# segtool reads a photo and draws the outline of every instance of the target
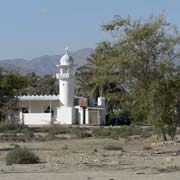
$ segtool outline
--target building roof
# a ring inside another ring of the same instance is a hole
[[[21,101],[35,101],[38,100],[36,101],[43,100],[41,101],[45,100],[54,101],[59,100],[59,95],[24,95],[22,96],[17,96],[17,98]],[[83,97],[76,96],[74,97],[78,99],[82,98]]]
[[[17,96],[17,97],[20,101],[35,100],[35,101],[38,100],[48,100],[52,101],[55,100],[59,100],[59,95],[25,95],[21,96]]]

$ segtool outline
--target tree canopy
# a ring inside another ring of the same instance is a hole
[[[105,42],[99,43],[96,49],[89,59],[87,64],[79,69],[78,77],[82,93],[92,96],[94,92],[94,97],[101,95],[106,97],[108,110],[110,113],[114,111],[128,111],[132,114],[141,114],[146,121],[153,124],[155,127],[159,128],[165,140],[166,139],[165,134],[168,130],[168,134],[173,138],[174,134],[169,132],[175,131],[179,122],[179,110],[176,108],[179,107],[179,91],[180,87],[177,79],[179,79],[179,69],[178,64],[180,53],[180,36],[177,27],[168,23],[163,15],[158,16],[151,16],[145,21],[140,19],[136,20],[132,20],[130,17],[126,18],[115,16],[111,22],[102,26],[102,29],[112,33],[115,40],[113,43],[109,42]]]
[[[24,77],[22,76],[17,72],[9,72],[1,68],[0,69],[0,121],[8,119],[7,118],[7,116],[13,116],[14,112],[16,108],[16,104],[17,100],[16,96],[19,95],[20,91],[26,86],[26,81]]]

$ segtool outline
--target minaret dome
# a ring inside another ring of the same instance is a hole
[[[70,56],[68,52],[68,48],[64,49],[66,50],[65,54],[61,57],[60,61],[60,65],[63,66],[68,66],[73,65],[74,61],[72,57],[73,56]]]

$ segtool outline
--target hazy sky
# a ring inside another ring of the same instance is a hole
[[[29,59],[38,56],[49,54],[49,55],[62,53],[65,46],[68,46],[70,50],[76,50],[89,47],[94,48],[99,41],[109,39],[108,33],[103,33],[101,30],[101,25],[109,21],[117,14],[125,17],[129,15],[133,17],[133,18],[146,17],[152,14],[159,14],[164,10],[168,20],[177,24],[180,28],[180,0],[0,0],[0,59],[13,58],[25,58]]]

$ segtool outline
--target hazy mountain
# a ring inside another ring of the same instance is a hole
[[[39,75],[51,74],[55,74],[57,72],[57,68],[56,65],[59,64],[59,61],[63,54],[61,55],[50,55],[52,56],[47,55],[34,58],[30,60],[22,59],[12,59],[0,60],[0,66],[6,68],[4,69],[13,70],[18,70],[22,73],[30,72],[34,72],[38,74]],[[78,66],[77,67],[84,65],[86,62],[87,57],[93,52],[93,49],[89,48],[85,48],[77,51],[71,52],[70,53],[74,59],[74,63]]]

